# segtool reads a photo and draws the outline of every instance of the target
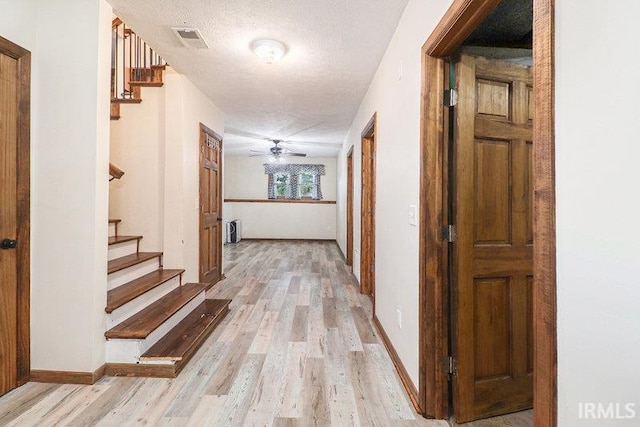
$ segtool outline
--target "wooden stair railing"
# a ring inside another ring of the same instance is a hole
[[[120,118],[120,103],[141,103],[141,87],[161,87],[163,83],[163,73],[167,62],[118,17],[112,21],[112,34],[111,83],[111,119],[116,120]]]
[[[110,177],[109,181],[111,181],[114,179],[119,179],[124,175],[124,171],[123,171],[116,166],[111,163],[109,163],[109,171]]]

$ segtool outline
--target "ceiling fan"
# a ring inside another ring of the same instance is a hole
[[[254,150],[250,150],[251,153],[250,156],[272,156],[276,158],[288,156],[289,157],[306,157],[305,153],[294,152],[288,149],[282,147],[278,144],[285,142],[279,139],[269,139],[275,145],[269,148],[269,152],[267,153],[260,151]]]

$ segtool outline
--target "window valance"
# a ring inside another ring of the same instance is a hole
[[[265,174],[282,174],[297,175],[304,174],[321,175],[325,175],[325,165],[317,164],[284,164],[264,163],[265,170]]]

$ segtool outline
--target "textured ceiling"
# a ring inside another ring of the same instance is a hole
[[[510,45],[514,47],[531,47],[532,41],[533,13],[533,0],[502,0],[478,28],[467,38],[463,44],[469,44],[495,46],[501,46]]]
[[[294,150],[317,156],[335,156],[362,99],[408,0],[108,0],[117,14],[180,73],[185,75],[226,114],[225,149],[229,155],[247,154],[249,149],[268,149],[272,144],[263,138],[275,138],[297,142]],[[262,64],[250,48],[254,40],[273,37],[287,45],[287,54],[278,64]],[[189,49],[184,47],[170,27],[193,27],[198,29],[211,49]]]

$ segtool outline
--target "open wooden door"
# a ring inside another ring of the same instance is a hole
[[[28,381],[29,375],[29,271],[30,267],[29,170],[29,92],[30,58],[29,52],[0,37],[0,395]]]
[[[453,206],[456,235],[453,247],[452,281],[453,307],[452,313],[453,351],[457,371],[453,378],[455,421],[463,422],[517,411],[533,407],[533,324],[532,295],[533,273],[533,228],[532,113],[533,99],[531,67],[462,55],[456,66],[456,77],[459,99],[454,111],[454,171]]]
[[[221,279],[222,252],[222,201],[221,197],[222,159],[222,138],[212,130],[201,124],[200,129],[200,212],[199,278],[201,283],[209,283],[213,285]]]
[[[361,228],[360,269],[360,290],[362,294],[371,295],[375,300],[375,202],[376,184],[375,180],[376,174],[376,116],[375,113],[361,134]]]
[[[346,265],[351,266],[353,265],[353,148],[352,146],[347,155],[347,185],[346,192],[347,190],[346,199]]]

